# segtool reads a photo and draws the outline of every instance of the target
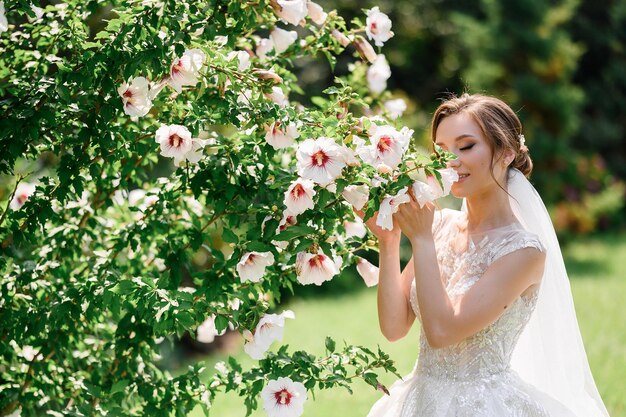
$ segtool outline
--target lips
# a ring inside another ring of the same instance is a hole
[[[459,178],[457,182],[461,182],[465,180],[466,178],[470,176],[470,174],[465,174],[459,173],[458,176]]]

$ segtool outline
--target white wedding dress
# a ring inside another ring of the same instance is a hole
[[[420,337],[419,357],[412,372],[391,386],[390,395],[386,395],[374,404],[367,417],[575,417],[574,413],[558,401],[522,379],[511,367],[512,354],[517,342],[537,303],[538,290],[528,294],[524,294],[512,303],[495,322],[474,335],[457,344],[437,349],[430,347],[423,333]],[[469,236],[467,249],[457,254],[454,247],[459,231],[458,226],[465,213],[458,211],[445,209],[435,214],[433,229],[439,267],[446,286],[446,290],[451,299],[462,296],[479,280],[489,266],[497,259],[519,249],[529,247],[544,251],[544,247],[537,237],[517,223]],[[411,304],[416,316],[420,319],[414,281],[411,290]]]

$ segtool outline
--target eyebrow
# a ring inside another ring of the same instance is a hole
[[[462,134],[455,138],[455,142],[459,141],[460,140],[468,137],[475,138],[476,138],[474,135],[470,134]],[[436,142],[436,145],[440,146],[443,144],[440,142]]]

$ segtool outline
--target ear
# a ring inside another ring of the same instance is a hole
[[[510,150],[506,150],[503,154],[503,159],[507,168],[515,159],[515,153],[514,151],[509,149]]]

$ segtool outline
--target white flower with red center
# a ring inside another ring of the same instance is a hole
[[[388,41],[395,34],[391,31],[392,23],[388,16],[380,11],[378,6],[367,11],[366,28],[366,33],[369,40],[375,40],[375,45],[380,47],[384,45],[384,42]]]
[[[372,65],[368,68],[366,76],[368,82],[368,86],[371,92],[375,94],[379,94],[385,90],[387,85],[387,81],[391,75],[391,71],[388,63],[384,55],[380,54],[376,58]]]
[[[186,154],[193,150],[193,143],[190,131],[186,127],[179,125],[162,125],[156,132],[155,140],[160,146],[162,156],[169,157],[173,157],[176,165],[185,160]]]
[[[297,224],[297,215],[287,209],[283,213],[281,220],[277,229],[277,233],[281,232],[285,230],[290,226]]]
[[[342,195],[352,206],[358,210],[361,210],[367,202],[369,198],[369,187],[363,184],[361,185],[349,185],[344,188]]]
[[[128,116],[140,117],[144,116],[150,111],[152,104],[149,93],[149,81],[144,77],[136,77],[129,83],[123,83],[117,90],[123,102],[124,111]]]
[[[400,163],[403,155],[407,148],[414,131],[404,127],[400,132],[390,126],[379,126],[374,129],[369,129],[374,132],[370,137],[370,145],[362,146],[357,149],[359,156],[367,163],[377,168],[380,164],[384,164],[392,169],[396,169]]]
[[[300,136],[296,126],[294,123],[289,123],[286,127],[279,121],[277,121],[270,126],[265,126],[266,133],[265,138],[268,143],[276,150],[290,147],[294,142],[294,140]]]
[[[391,118],[397,118],[401,116],[406,111],[407,107],[405,100],[398,98],[399,99],[388,100],[384,102],[384,107],[389,113]]]
[[[195,86],[198,82],[198,76],[206,60],[206,55],[199,49],[191,49],[185,51],[182,57],[175,59],[171,65],[170,70],[170,78],[169,83],[178,93],[182,92],[182,86]]]
[[[270,380],[260,393],[263,400],[263,408],[270,417],[300,417],[303,413],[304,403],[307,399],[306,389],[302,383],[293,381],[287,377],[281,377],[276,380]]]
[[[312,21],[318,25],[322,25],[326,21],[327,15],[324,11],[322,7],[315,3],[311,1],[307,1],[308,14]]]
[[[305,252],[298,253],[296,261],[296,271],[298,283],[299,282],[304,285],[314,284],[319,286],[324,282],[331,280],[336,275],[340,272],[340,260],[336,258],[333,260],[321,251],[317,254]]]
[[[274,86],[272,88],[272,92],[270,93],[265,93],[265,97],[269,98],[271,100],[280,107],[285,107],[289,105],[289,102],[283,91],[280,87]]]
[[[332,182],[341,175],[342,170],[346,166],[344,153],[341,148],[331,138],[321,137],[316,140],[308,139],[303,142],[298,146],[297,155],[297,172],[302,177],[324,186]]]
[[[357,271],[364,281],[367,287],[371,287],[377,285],[379,280],[379,268],[373,265],[368,261],[360,257],[357,261]]]
[[[284,332],[285,318],[295,319],[295,315],[291,310],[287,310],[279,315],[275,314],[267,314],[262,317],[257,325],[253,334],[248,331],[243,333],[246,341],[244,345],[244,351],[252,358],[257,360],[265,358],[265,354],[273,342],[282,340]]]
[[[286,22],[295,25],[299,25],[306,17],[308,15],[307,0],[271,0],[270,4],[277,16]]]
[[[244,51],[231,51],[227,56],[228,61],[233,61],[236,57],[238,64],[238,71],[244,71],[250,67],[250,56],[248,52]]]
[[[243,283],[247,281],[258,282],[261,280],[265,272],[266,267],[271,265],[275,262],[274,255],[270,252],[245,252],[236,267],[238,273],[241,281]]]
[[[216,336],[220,336],[225,333],[226,329],[223,329],[222,332],[218,332],[215,325],[215,316],[209,316],[197,329],[197,341],[203,343],[212,343]]]
[[[270,39],[272,40],[276,53],[279,54],[287,50],[291,44],[292,44],[297,40],[298,36],[296,31],[289,31],[276,27],[270,32]]]
[[[4,2],[0,0],[0,33],[4,32],[8,30],[8,21],[5,15],[5,11]]]
[[[284,202],[289,212],[295,215],[300,214],[309,209],[314,208],[313,198],[316,193],[313,182],[309,180],[298,178],[297,180],[293,181],[284,195]]]
[[[10,208],[14,210],[20,209],[28,199],[34,192],[36,187],[35,185],[27,182],[20,182],[17,187],[14,194],[13,198],[10,203]]]
[[[453,168],[447,168],[436,170],[441,174],[442,180],[442,185],[434,176],[428,176],[426,182],[417,180],[413,185],[413,192],[417,202],[418,202],[422,208],[426,203],[430,203],[439,198],[449,194],[453,183],[458,180],[458,174]]]
[[[355,217],[355,221],[343,221],[343,225],[345,229],[345,238],[350,238],[352,237],[363,238],[367,233],[366,227],[360,217]]]
[[[406,193],[409,187],[404,187],[394,196],[386,196],[381,203],[376,221],[376,225],[377,225],[386,230],[393,230],[393,214],[397,212],[400,204],[406,203],[410,201],[410,197]]]

